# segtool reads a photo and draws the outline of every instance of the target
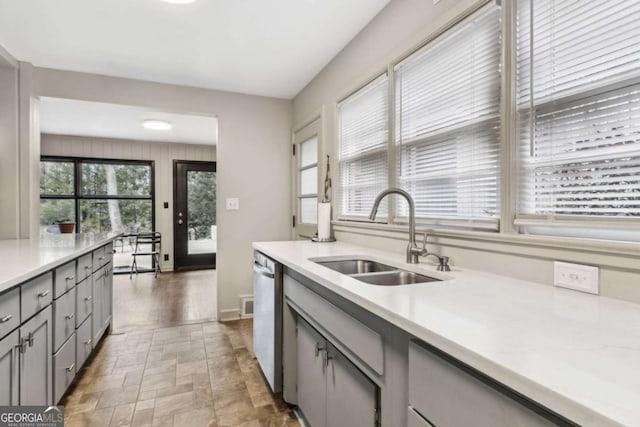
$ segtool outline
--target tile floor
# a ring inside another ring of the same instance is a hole
[[[181,326],[132,331],[119,335],[109,335],[103,341],[95,356],[80,373],[77,383],[64,400],[66,427],[133,426],[219,427],[228,426],[300,426],[289,407],[281,400],[272,396],[251,351],[251,320],[241,320],[227,323],[211,322]]]

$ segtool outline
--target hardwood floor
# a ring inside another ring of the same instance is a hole
[[[217,282],[217,270],[199,270],[186,272],[168,272],[159,274],[157,279],[150,273],[138,274],[129,279],[129,275],[114,275],[114,322],[113,329],[114,333],[127,331],[197,323],[216,320]]]
[[[193,299],[194,294],[206,295],[209,290],[198,289],[196,282],[208,282],[211,276],[203,272],[165,273],[154,282],[152,274],[140,275],[131,289],[118,294],[117,287],[114,311],[121,316],[120,327],[127,332],[107,336],[102,342],[94,357],[81,371],[74,387],[61,403],[65,405],[65,427],[86,426],[172,426],[179,427],[268,426],[281,427],[300,426],[290,408],[279,398],[272,395],[260,371],[252,350],[252,320],[242,320],[223,323],[211,322],[165,327],[156,327],[166,322],[195,322],[194,312],[200,316],[207,313],[209,302]],[[125,314],[133,311],[139,306],[144,315],[135,314],[134,321],[124,318]],[[128,294],[130,299],[139,296],[139,304],[132,300],[118,307],[122,298]],[[119,276],[117,286],[127,285]],[[153,304],[160,304],[158,311],[152,308]],[[172,282],[175,289],[165,289]]]

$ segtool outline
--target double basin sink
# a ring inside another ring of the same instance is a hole
[[[376,261],[364,259],[341,259],[339,260],[315,260],[316,263],[330,269],[349,276],[368,284],[382,286],[397,286],[441,281],[439,279],[384,264]]]

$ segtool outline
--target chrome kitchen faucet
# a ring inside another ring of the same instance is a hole
[[[424,233],[424,236],[422,248],[419,248],[416,243],[415,236],[415,203],[411,195],[404,190],[397,188],[388,188],[378,194],[374,202],[369,218],[371,221],[375,220],[380,203],[387,195],[396,194],[403,196],[407,200],[409,207],[409,242],[406,251],[406,262],[410,264],[418,264],[418,256],[433,256],[437,258],[439,262],[437,269],[439,271],[451,271],[448,264],[449,258],[445,256],[441,256],[430,252],[426,249],[427,232]]]

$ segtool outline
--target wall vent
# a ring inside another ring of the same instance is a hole
[[[241,314],[241,318],[249,318],[253,317],[254,309],[254,303],[253,296],[251,295],[247,295],[245,296],[241,296],[242,305]]]

